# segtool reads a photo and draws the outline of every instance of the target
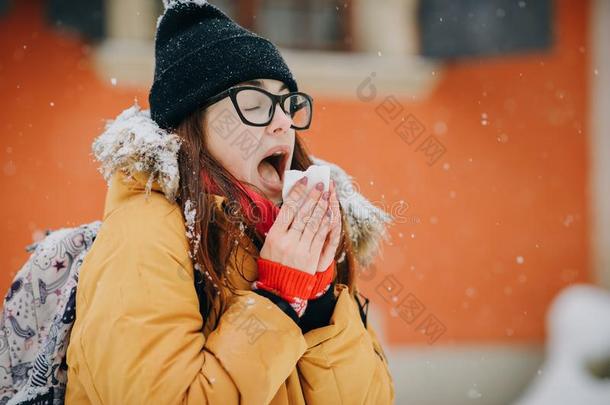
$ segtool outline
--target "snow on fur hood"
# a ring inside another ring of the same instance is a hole
[[[95,158],[102,164],[99,169],[108,183],[116,170],[121,169],[130,175],[141,170],[150,175],[145,188],[146,193],[150,193],[152,183],[156,181],[169,201],[175,202],[179,184],[179,174],[177,156],[180,146],[180,137],[161,128],[151,119],[149,110],[142,110],[137,103],[124,110],[114,119],[107,122],[104,132],[94,140],[92,147]],[[335,181],[338,199],[344,211],[349,227],[349,235],[353,243],[357,261],[363,266],[369,265],[380,251],[382,240],[389,240],[386,225],[391,224],[392,219],[389,214],[375,206],[355,189],[351,177],[339,166],[310,155],[315,164],[329,166],[331,170],[331,178]]]

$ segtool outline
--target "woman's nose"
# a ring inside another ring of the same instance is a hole
[[[290,128],[292,124],[292,121],[283,110],[279,104],[277,104],[274,113],[272,120],[268,126],[268,132],[271,134],[279,134],[287,132]]]

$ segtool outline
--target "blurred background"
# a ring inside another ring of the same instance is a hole
[[[610,403],[610,306],[607,292],[610,278],[610,0],[574,0],[210,0],[241,24],[278,44],[303,90],[314,96],[314,118],[311,130],[302,133],[312,154],[342,166],[353,177],[358,191],[397,218],[379,260],[358,274],[361,290],[370,299],[369,314],[389,356],[399,404],[455,404],[560,403],[545,396],[549,386],[563,399],[561,387],[582,383],[583,395],[592,395],[586,403]],[[107,122],[136,101],[146,109],[154,65],[153,39],[158,16],[163,12],[162,0],[0,0],[0,269],[0,284],[4,292],[27,257],[25,246],[45,236],[45,231],[101,219],[106,186],[91,152],[91,143]],[[580,339],[581,335],[602,337],[602,346]],[[565,374],[554,372],[556,363],[570,370]],[[578,355],[556,362],[574,349]],[[562,336],[568,345],[551,344]],[[578,308],[565,316],[565,308]]]

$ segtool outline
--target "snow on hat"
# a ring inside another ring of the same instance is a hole
[[[263,78],[274,79],[284,82],[290,91],[298,91],[297,84],[290,70],[276,47],[268,40],[240,26],[216,7],[203,0],[164,0],[165,11],[158,21],[155,42],[155,68],[154,79],[149,95],[149,101],[152,119],[162,128],[167,129],[174,128],[187,116],[194,111],[207,99],[240,82]]]

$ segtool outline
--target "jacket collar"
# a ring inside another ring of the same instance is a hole
[[[178,153],[180,146],[180,139],[176,134],[168,132],[161,128],[151,119],[149,110],[142,110],[137,103],[126,109],[113,120],[107,122],[104,132],[95,139],[92,146],[94,156],[101,164],[99,169],[109,186],[105,202],[104,219],[129,197],[143,192],[148,195],[153,192],[162,194],[166,199],[175,204],[179,184]],[[392,216],[374,205],[357,191],[352,179],[343,169],[336,165],[310,155],[315,164],[326,165],[331,168],[331,178],[335,181],[338,199],[345,213],[348,227],[347,232],[352,241],[357,261],[363,266],[369,265],[380,251],[382,240],[389,240],[389,235],[385,227],[392,223]],[[228,198],[215,194],[215,201],[219,206]]]

